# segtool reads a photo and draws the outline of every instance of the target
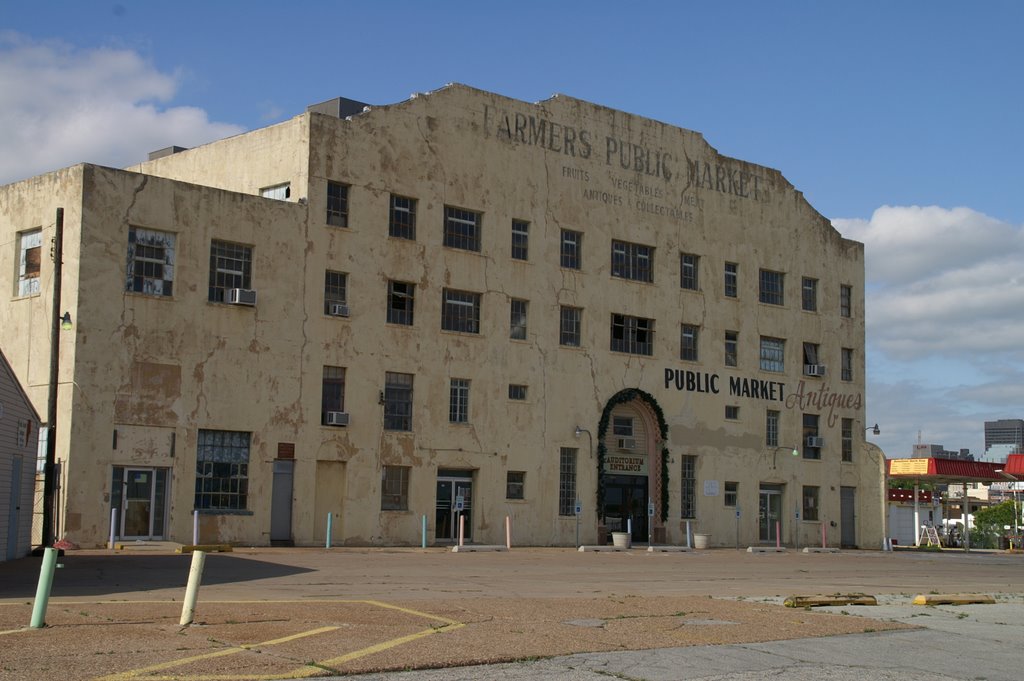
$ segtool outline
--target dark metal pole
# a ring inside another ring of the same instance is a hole
[[[50,363],[47,417],[48,435],[44,471],[42,546],[47,547],[52,546],[54,539],[55,500],[56,482],[55,477],[58,373],[59,363],[59,336],[61,320],[61,288],[64,216],[64,208],[57,208],[55,230],[53,256],[54,264],[50,347]]]

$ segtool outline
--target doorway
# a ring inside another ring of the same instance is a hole
[[[273,461],[273,484],[272,489],[270,539],[271,546],[292,546],[294,542],[292,538],[292,508],[294,465],[294,459],[278,459]]]
[[[781,537],[782,501],[783,485],[773,485],[761,484],[759,492],[759,542],[764,543],[777,543]]]
[[[855,506],[856,488],[844,486],[840,488],[841,494],[841,512],[840,516],[841,524],[841,546],[844,548],[853,548],[857,546],[856,533],[856,523]]]
[[[168,473],[167,469],[157,468],[113,467],[113,472],[111,501],[112,507],[118,509],[118,514],[115,528],[120,538],[143,539],[162,539],[164,535]]]
[[[440,469],[438,473],[436,492],[435,519],[435,538],[439,543],[457,542],[459,538],[459,517],[464,518],[464,541],[470,541],[472,537],[472,489],[472,471],[452,470]]]
[[[648,542],[648,523],[647,506],[649,499],[649,480],[647,475],[604,475],[605,491],[602,513],[603,522],[610,536],[612,532],[626,532],[630,526],[632,531],[631,538],[633,542]]]

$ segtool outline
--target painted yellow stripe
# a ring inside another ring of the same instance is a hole
[[[466,626],[462,623],[453,622],[443,627],[428,629],[378,644],[334,658],[316,663],[326,667],[340,664],[401,645],[433,634],[454,630]]]

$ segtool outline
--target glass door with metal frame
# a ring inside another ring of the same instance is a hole
[[[113,483],[112,506],[118,509],[117,535],[123,538],[139,539],[163,538],[164,532],[167,492],[167,469],[149,468],[115,467],[113,471]]]
[[[470,541],[472,536],[472,514],[473,494],[472,471],[440,470],[438,474],[436,490],[435,521],[435,539],[440,542],[457,542],[459,538],[459,518],[463,517],[463,541]]]
[[[759,492],[759,541],[763,543],[776,543],[780,537],[782,514],[782,500],[783,492],[782,485],[769,485],[761,484]]]

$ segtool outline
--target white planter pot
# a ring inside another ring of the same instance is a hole
[[[629,533],[623,532],[612,532],[613,547],[622,548],[630,548],[631,544]]]
[[[707,549],[709,544],[710,534],[702,533],[695,533],[693,536],[695,549]]]

